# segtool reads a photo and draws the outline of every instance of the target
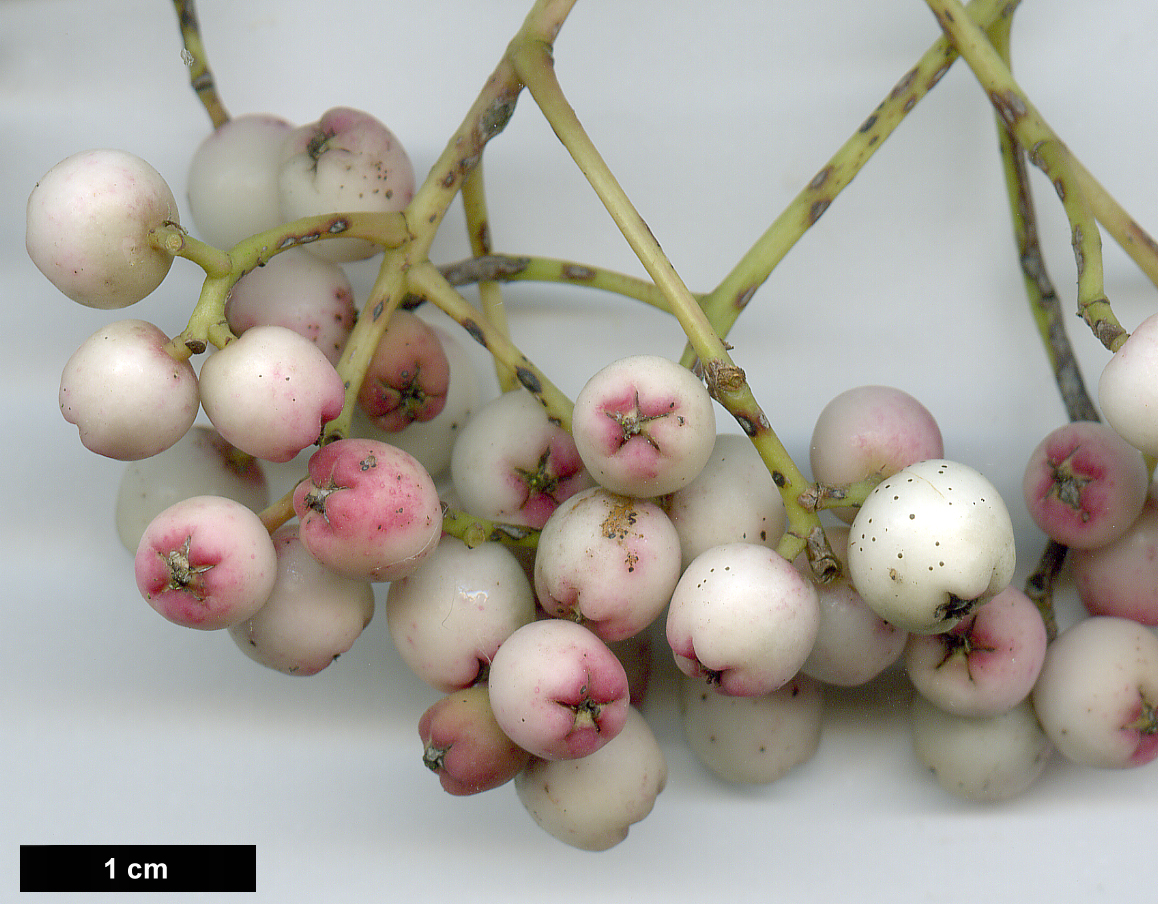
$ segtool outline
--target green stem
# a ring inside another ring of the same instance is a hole
[[[729,411],[752,440],[780,490],[786,507],[788,529],[777,550],[790,560],[806,550],[817,576],[829,580],[838,572],[816,513],[807,511],[796,498],[809,484],[771,427],[753,395],[741,368],[733,363],[721,338],[714,330],[703,309],[684,284],[647,225],[616,180],[570,106],[556,78],[550,44],[543,41],[525,41],[511,46],[513,64],[553,129],[591,185],[638,258],[667,300],[702,365],[701,369],[711,395]]]
[[[190,236],[184,228],[178,224],[170,222],[150,232],[150,244],[156,249],[177,257],[181,257],[197,264],[211,277],[227,276],[233,270],[233,262],[228,253]]]
[[[1070,421],[1096,421],[1100,418],[1085,385],[1076,356],[1069,339],[1060,300],[1047,270],[1039,239],[1039,233],[1025,153],[1003,119],[997,115],[996,122],[1016,245],[1028,302]],[[1005,63],[1009,65],[1012,16],[998,22],[990,31],[993,44]]]
[[[636,277],[581,263],[545,257],[490,254],[486,256],[472,258],[453,264],[441,266],[440,270],[452,286],[459,286],[486,280],[500,282],[529,281],[582,286],[597,289],[639,301],[666,312],[670,312],[666,298],[654,283]]]
[[[191,86],[208,114],[215,130],[229,121],[230,117],[217,92],[213,75],[208,65],[193,0],[173,0],[185,51],[184,57],[189,68]]]
[[[1077,158],[1070,155],[1069,161],[1073,176],[1081,193],[1085,196],[1098,220],[1155,286],[1158,286],[1158,243],[1106,190]]]
[[[491,237],[483,177],[482,159],[465,178],[462,188],[462,199],[471,251],[476,258],[492,254]],[[477,284],[483,315],[494,327],[505,335],[510,335],[501,286],[497,281],[490,279],[480,279]],[[496,376],[502,391],[507,392],[519,386],[516,374],[496,358],[495,363]]]
[[[1065,325],[1060,301],[1047,271],[1039,239],[1039,233],[1025,153],[1003,118],[997,115],[996,121],[1015,238],[1028,301],[1070,421],[1097,421],[1099,416],[1086,388]],[[1029,575],[1024,585],[1024,592],[1034,603],[1042,617],[1048,640],[1052,641],[1058,634],[1053,592],[1067,555],[1067,547],[1049,539],[1033,573]],[[1011,39],[1012,21],[1011,17],[999,23],[989,31],[993,46],[1008,67],[1011,63]]]
[[[540,531],[532,528],[477,518],[466,512],[446,508],[443,515],[443,532],[461,540],[471,549],[487,542],[499,542],[509,547],[522,548],[536,548]]]
[[[1078,274],[1079,310],[1099,341],[1110,351],[1115,351],[1128,336],[1111,310],[1103,289],[1100,233],[1091,207],[1074,175],[1070,153],[1026,96],[986,34],[971,21],[958,0],[925,0],[945,33],[969,65],[1002,120],[1019,144],[1028,151],[1031,161],[1048,175],[1058,193],[1070,222]]]
[[[719,285],[708,294],[703,304],[710,321],[719,334],[726,336],[744,308],[788,252],[821,216],[844,188],[848,186],[876,151],[942,77],[959,55],[943,35],[896,84],[888,95],[774,221]],[[974,0],[968,7],[969,15],[985,28],[1010,15],[1021,0]],[[685,351],[682,362],[690,366],[694,354],[690,348]]]
[[[573,404],[511,341],[507,334],[493,325],[452,286],[430,261],[415,266],[408,271],[407,285],[410,291],[430,301],[454,319],[505,368],[516,375],[517,383],[537,397],[551,418],[570,431]]]
[[[165,350],[180,360],[204,352],[210,343],[219,348],[234,338],[225,318],[225,304],[234,285],[247,273],[284,251],[317,241],[340,237],[363,238],[389,248],[399,247],[410,238],[405,218],[402,213],[347,212],[308,217],[275,227],[240,242],[227,253],[181,234],[181,250],[208,271],[200,297],[185,329],[171,340]],[[158,238],[161,247],[169,251],[169,242],[178,240],[179,228]]]

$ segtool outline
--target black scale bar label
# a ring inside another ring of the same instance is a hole
[[[256,892],[256,845],[20,845],[20,891],[81,893],[96,892],[199,892],[203,893]]]

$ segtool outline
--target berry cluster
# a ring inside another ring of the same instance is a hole
[[[181,224],[174,195],[150,164],[122,150],[84,150],[48,169],[27,200],[27,253],[49,281],[74,302],[110,311],[138,303],[163,282],[177,256],[205,269],[203,292],[185,328],[173,336],[143,319],[114,320],[85,341],[63,368],[59,408],[92,452],[128,463],[117,500],[117,532],[132,554],[139,594],[163,617],[183,627],[227,631],[245,656],[288,675],[313,676],[353,647],[380,603],[400,658],[441,698],[420,717],[421,759],[451,795],[474,794],[511,783],[534,821],[566,844],[597,851],[616,845],[651,810],[668,777],[664,753],[645,717],[650,675],[660,656],[678,667],[681,729],[703,766],[728,783],[769,784],[810,758],[820,744],[826,686],[865,686],[896,668],[912,682],[912,746],[947,791],[974,800],[1003,800],[1028,790],[1056,751],[1076,764],[1123,769],[1158,759],[1158,496],[1151,479],[1158,448],[1158,314],[1127,335],[1099,291],[1079,199],[1091,191],[1020,95],[994,90],[1012,173],[1029,150],[1057,183],[1075,224],[1081,314],[1112,353],[1098,387],[1104,422],[1058,372],[1072,420],[1043,439],[1024,468],[1024,504],[1050,545],[1026,588],[1013,587],[1016,553],[1011,510],[986,475],[947,454],[936,417],[912,395],[890,386],[855,386],[819,408],[807,476],[784,450],[723,340],[740,306],[690,295],[612,178],[592,181],[653,280],[648,283],[585,267],[583,279],[656,304],[677,319],[689,342],[682,360],[636,353],[595,371],[572,402],[513,344],[497,291],[521,263],[492,253],[485,228],[472,228],[475,257],[456,270],[431,264],[430,246],[450,202],[462,193],[470,226],[486,227],[479,176],[484,145],[502,130],[524,85],[588,173],[606,169],[555,83],[548,49],[571,3],[540,0],[425,183],[419,184],[399,139],[371,115],[343,106],[300,128],[273,115],[228,116],[215,98],[207,103],[215,128],[191,156],[187,195],[196,237]],[[951,0],[928,0],[945,32],[938,46],[994,78],[1002,74],[999,36],[1013,9],[989,3],[986,33]],[[1089,615],[1058,634],[1050,589],[1067,564]],[[462,338],[491,352],[502,393],[485,399]],[[342,265],[382,255],[371,295],[359,305]],[[187,47],[200,47],[190,4],[178,3]],[[455,336],[421,315],[434,305],[463,327]],[[454,276],[480,283],[478,307],[456,291]],[[294,469],[290,487],[272,500],[277,465]],[[721,408],[737,422],[738,434],[716,423]],[[196,83],[213,85],[200,58]],[[1052,351],[1067,340],[1051,328]]]

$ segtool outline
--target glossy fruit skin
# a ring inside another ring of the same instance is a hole
[[[81,441],[90,451],[125,462],[149,458],[171,447],[186,434],[196,419],[199,405],[199,383],[191,363],[176,360],[163,349],[170,339],[158,327],[145,321],[132,319],[110,322],[87,339],[64,366],[57,398],[64,418],[78,427]]]
[[[391,638],[402,659],[420,679],[443,693],[462,690],[484,677],[498,648],[516,630],[536,618],[535,597],[522,566],[506,547],[491,541],[472,547],[450,535],[441,538],[437,546],[412,573],[392,581],[387,592],[386,615]]]
[[[709,678],[726,694],[760,697],[784,685],[800,670],[818,635],[820,617],[818,596],[813,583],[776,552],[758,544],[732,543],[714,547],[699,555],[684,571],[670,600],[665,633],[678,668],[687,676]]]
[[[718,434],[711,455],[697,477],[690,483],[664,498],[664,506],[680,538],[683,567],[706,549],[729,542],[758,543],[774,549],[785,530],[786,518],[783,500],[767,467],[749,438],[740,434]]]
[[[848,545],[848,564],[850,579],[869,606],[886,621],[912,633],[942,633],[1010,584],[1014,572],[1016,552],[1012,520],[996,488],[981,474],[967,465],[947,460],[932,460],[912,465],[885,479],[871,492],[852,523]]]
[[[75,154],[58,163],[42,177],[28,198],[26,217],[26,248],[35,265],[66,296],[82,305],[102,309],[120,308],[136,303],[151,293],[166,278],[173,256],[150,246],[149,233],[167,223],[179,224],[178,206],[164,178],[144,160],[128,152],[112,149],[94,149]]]

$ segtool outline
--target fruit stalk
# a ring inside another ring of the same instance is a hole
[[[475,257],[485,256],[493,252],[485,192],[482,160],[467,174],[462,187],[462,199],[471,251]],[[501,287],[497,281],[489,279],[480,279],[477,284],[483,314],[494,327],[509,337],[509,330]],[[496,374],[501,390],[508,391],[519,386],[516,374],[499,360],[495,359]]]
[[[541,41],[515,41],[510,52],[513,63],[540,109],[595,191],[650,276],[663,293],[696,354],[710,393],[731,413],[759,451],[784,499],[789,524],[779,550],[789,561],[806,550],[819,578],[831,579],[839,570],[825,540],[818,516],[801,505],[796,497],[809,483],[779,440],[753,395],[742,369],[733,363],[723,342],[663,251],[644,220],[628,198],[586,132],[564,94],[555,74],[551,45]]]
[[[539,256],[500,254],[487,254],[440,267],[440,271],[453,287],[486,280],[500,282],[519,281],[546,282],[595,288],[639,301],[664,311],[670,311],[666,298],[654,283],[644,279],[583,263]]]
[[[702,302],[711,322],[720,335],[726,336],[744,308],[786,254],[819,218],[912,110],[939,81],[958,56],[947,38],[941,37],[899,81],[856,131],[797,195],[715,289]],[[1011,16],[1020,0],[1011,3],[1000,0],[973,0],[966,9],[973,21],[986,28]],[[681,362],[689,366],[695,355],[688,347]]]
[[[194,0],[173,0],[185,51],[183,56],[189,69],[191,86],[208,114],[215,129],[229,121],[230,117],[217,92],[215,80],[208,64],[195,7]]]
[[[1107,349],[1115,352],[1128,335],[1113,313],[1103,288],[1100,233],[1091,207],[1074,175],[1071,153],[1026,96],[984,31],[971,21],[958,0],[925,0],[945,33],[972,70],[997,112],[1021,147],[1027,150],[1030,160],[1048,176],[1057,191],[1070,222],[1079,281],[1078,290],[1079,310],[1094,334]]]

